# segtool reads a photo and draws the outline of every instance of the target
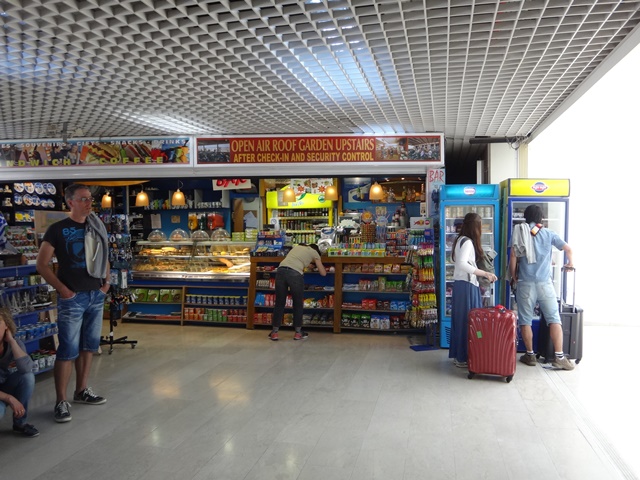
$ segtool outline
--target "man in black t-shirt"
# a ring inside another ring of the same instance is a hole
[[[68,218],[55,223],[47,229],[40,247],[36,265],[38,273],[58,292],[58,310],[59,342],[54,370],[54,378],[57,398],[53,416],[58,423],[71,421],[70,405],[67,399],[67,388],[70,380],[73,362],[75,362],[76,384],[73,402],[97,405],[105,403],[106,399],[93,393],[92,389],[87,385],[93,354],[99,350],[101,336],[104,301],[109,288],[109,268],[107,267],[104,278],[96,278],[88,274],[85,253],[85,230],[87,219],[92,212],[92,198],[89,188],[83,185],[73,184],[65,189],[65,199],[71,211]],[[58,275],[54,274],[49,265],[55,254],[58,262]]]

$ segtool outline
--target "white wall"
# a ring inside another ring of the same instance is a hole
[[[557,120],[530,143],[528,177],[571,178],[570,221],[569,242],[574,251],[574,261],[577,271],[577,285],[576,302],[585,309],[585,324],[626,325],[640,325],[640,266],[636,232],[640,224],[640,157],[638,144],[640,137],[640,46],[624,58]]]
[[[505,179],[518,177],[518,151],[505,143],[488,144],[489,181],[486,183],[494,184],[498,184]]]

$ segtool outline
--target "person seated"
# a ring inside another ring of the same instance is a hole
[[[33,372],[34,362],[26,352],[25,344],[14,337],[17,329],[9,310],[3,307],[0,311],[0,419],[4,416],[7,406],[13,411],[13,432],[28,437],[35,437],[39,435],[39,431],[32,425],[27,423],[28,404],[33,392],[35,384],[35,378]],[[15,363],[15,369],[11,364]]]

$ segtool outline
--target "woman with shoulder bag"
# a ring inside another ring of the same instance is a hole
[[[452,297],[451,322],[451,336],[449,358],[454,358],[454,365],[461,368],[467,368],[468,348],[468,314],[471,309],[482,307],[482,300],[479,286],[478,277],[484,277],[490,282],[494,282],[498,279],[495,274],[479,269],[476,264],[476,259],[484,255],[481,245],[482,223],[481,217],[475,213],[468,213],[464,218],[460,232],[454,242],[452,249],[452,259],[454,263],[454,281]]]

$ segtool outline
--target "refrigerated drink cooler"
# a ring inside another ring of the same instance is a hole
[[[556,232],[568,243],[569,196],[570,190],[570,179],[508,179],[500,183],[502,214],[504,219],[502,233],[503,256],[504,260],[500,278],[500,303],[509,309],[517,310],[517,305],[514,294],[509,283],[507,273],[513,227],[519,223],[524,222],[524,212],[527,206],[534,204],[539,204],[543,211],[543,226]],[[564,252],[554,249],[552,256],[552,278],[558,299],[564,298],[562,276],[562,267],[565,263]],[[534,349],[537,344],[540,318],[533,319],[532,329],[534,337],[533,341]],[[525,351],[524,344],[519,335],[518,351]]]
[[[482,219],[482,248],[488,251],[493,249],[497,254],[494,260],[496,275],[501,271],[502,264],[499,233],[500,218],[499,199],[499,185],[489,184],[481,185],[443,185],[440,194],[439,288],[440,344],[442,348],[449,348],[450,342],[452,297],[454,264],[451,257],[451,251],[453,243],[459,232],[460,227],[466,214],[472,212],[479,214]],[[496,284],[487,289],[482,289],[483,303],[486,306],[496,305],[498,297],[498,289]]]

